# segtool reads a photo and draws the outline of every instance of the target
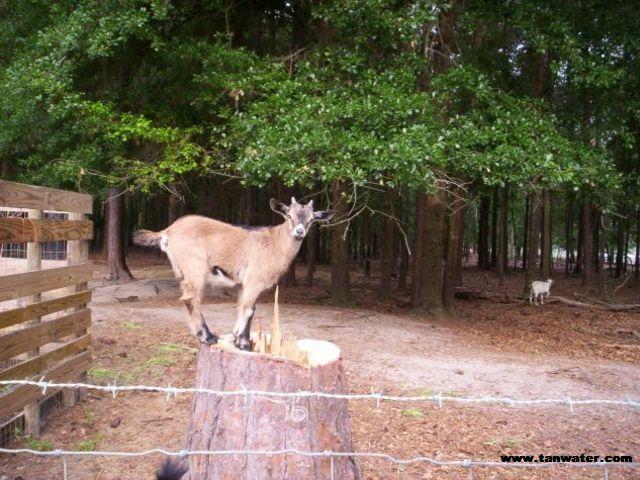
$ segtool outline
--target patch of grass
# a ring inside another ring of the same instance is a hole
[[[30,437],[26,439],[26,445],[29,449],[39,451],[50,451],[55,449],[51,441],[46,439],[37,439]]]
[[[408,408],[410,409],[405,409],[401,412],[403,416],[406,416],[412,418],[422,418],[424,417],[424,413],[419,409],[415,408]]]
[[[75,450],[88,452],[89,451],[95,451],[103,439],[103,434],[97,434],[94,438],[88,439],[79,443],[75,446]]]
[[[462,395],[456,392],[451,392],[445,391],[441,392],[435,391],[429,388],[423,388],[415,391],[414,396],[431,397],[437,397],[439,393],[444,397],[459,397]]]
[[[93,411],[88,409],[84,411],[84,422],[87,427],[92,428],[94,427],[95,423],[95,415]]]
[[[179,344],[171,342],[162,343],[160,347],[158,348],[158,352],[168,354],[180,352],[184,352],[197,353],[197,349]]]
[[[174,360],[165,355],[159,355],[146,361],[145,364],[148,367],[167,367],[172,365],[175,363]]]
[[[121,325],[122,327],[129,330],[133,330],[142,328],[142,326],[136,323],[127,321],[125,321],[121,323]]]
[[[508,436],[503,438],[497,439],[492,440],[488,442],[485,442],[485,445],[501,448],[515,448],[520,446],[522,439],[516,437],[512,437]]]
[[[132,381],[135,377],[132,373],[124,373],[117,370],[99,367],[95,367],[88,370],[88,375],[96,379],[100,379],[129,382]]]
[[[436,394],[432,389],[428,388],[422,388],[415,391],[414,394],[416,396],[430,397]]]

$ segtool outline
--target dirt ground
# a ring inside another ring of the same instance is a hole
[[[375,294],[376,276],[369,279],[354,271],[355,306],[348,308],[331,307],[327,291],[328,273],[321,269],[315,287],[281,288],[281,320],[284,329],[299,338],[329,339],[341,348],[352,392],[382,391],[392,394],[435,394],[469,397],[493,395],[517,398],[570,398],[640,399],[640,315],[578,309],[553,305],[504,304],[485,301],[457,301],[457,318],[436,318],[409,314],[405,295],[382,301]],[[509,406],[382,402],[378,409],[371,401],[353,401],[351,405],[353,437],[357,451],[384,452],[402,458],[424,455],[443,460],[475,459],[499,462],[501,454],[632,455],[640,461],[640,410],[623,407],[579,406],[572,412],[568,406]],[[185,312],[178,300],[178,287],[162,257],[149,255],[132,257],[134,283],[114,285],[103,281],[105,267],[96,261],[93,303],[93,363],[90,380],[95,383],[146,384],[192,386],[195,376],[195,345],[184,322]],[[64,449],[136,451],[156,447],[181,450],[191,398],[186,394],[167,400],[164,394],[109,394],[89,393],[87,401],[52,414],[38,440],[21,438],[8,447],[46,445]],[[149,479],[161,461],[160,455],[131,459],[68,459],[69,479]],[[367,479],[469,479],[467,469],[440,468],[422,464],[399,466],[384,460],[360,460]],[[602,469],[581,469],[558,466],[548,469],[473,468],[473,479],[605,479]],[[0,455],[0,479],[61,479],[61,459]],[[234,318],[233,291],[209,295],[203,312],[214,332],[230,332]],[[490,291],[521,292],[522,276],[513,273],[502,287],[493,276],[469,267],[465,272],[465,286]],[[595,294],[582,289],[578,280],[558,277],[554,293],[572,297],[575,293]],[[256,318],[266,323],[272,314],[272,297],[268,295],[258,305]],[[640,478],[640,470],[609,468],[610,480]],[[619,292],[617,301],[637,301],[639,286],[632,282]],[[132,302],[118,301],[131,296],[138,297]]]

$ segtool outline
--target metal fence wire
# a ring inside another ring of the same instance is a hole
[[[386,395],[381,392],[336,394],[318,391],[299,391],[291,392],[248,390],[216,390],[193,387],[184,387],[140,385],[97,385],[85,383],[57,383],[43,379],[37,380],[2,380],[0,385],[30,385],[40,387],[44,396],[48,388],[75,389],[84,388],[109,393],[115,398],[119,392],[153,392],[165,394],[167,401],[179,394],[202,393],[222,397],[227,396],[244,397],[245,401],[238,403],[248,409],[253,403],[246,401],[254,396],[277,398],[336,398],[348,400],[372,401],[377,409],[381,402],[427,402],[442,408],[445,403],[470,404],[486,403],[514,407],[521,406],[538,407],[567,406],[573,414],[576,407],[594,406],[639,409],[640,402],[629,399],[582,399],[560,398],[518,399],[506,397],[461,397],[442,395],[408,396]],[[63,463],[63,479],[68,479],[68,459],[76,457],[108,457],[133,458],[156,454],[160,454],[170,457],[185,458],[191,456],[225,456],[229,455],[252,456],[268,456],[297,455],[301,457],[326,458],[332,466],[331,475],[333,480],[333,459],[346,457],[385,460],[398,465],[404,465],[420,463],[437,467],[461,467],[467,469],[467,478],[473,480],[475,468],[527,469],[574,468],[600,470],[605,480],[609,480],[609,470],[623,468],[640,469],[640,462],[615,463],[601,462],[558,462],[540,463],[487,461],[474,459],[454,460],[442,460],[422,455],[408,458],[399,458],[384,452],[350,451],[306,451],[294,449],[270,450],[187,450],[173,451],[160,448],[138,451],[83,451],[69,450],[37,451],[30,449],[10,449],[2,447],[0,453],[21,454],[60,458]]]

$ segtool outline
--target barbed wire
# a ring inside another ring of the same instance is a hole
[[[625,400],[617,399],[595,399],[549,398],[523,399],[492,396],[470,397],[463,397],[455,395],[444,395],[440,393],[429,395],[386,395],[381,392],[361,393],[333,393],[318,391],[293,391],[289,392],[242,389],[234,390],[219,390],[197,387],[175,387],[170,384],[166,386],[136,385],[121,385],[113,384],[101,385],[86,383],[60,383],[41,379],[39,380],[1,380],[0,385],[8,386],[27,385],[41,388],[44,395],[49,388],[75,389],[80,388],[99,391],[110,392],[114,398],[118,392],[150,392],[163,393],[167,395],[167,400],[180,394],[192,394],[196,393],[220,396],[236,396],[243,397],[254,396],[278,398],[318,398],[356,400],[371,400],[376,402],[377,406],[383,401],[416,403],[423,402],[437,403],[441,408],[445,402],[451,403],[474,404],[480,403],[499,404],[510,406],[533,405],[568,405],[572,412],[575,406],[588,405],[621,406],[625,407],[640,408],[640,401],[629,399]]]
[[[220,450],[184,450],[174,451],[161,448],[155,448],[139,451],[80,451],[56,449],[56,450],[43,451],[24,448],[14,449],[0,448],[0,453],[9,454],[28,454],[46,457],[110,457],[131,458],[159,454],[169,457],[185,458],[191,456],[231,456],[235,455],[258,456],[296,455],[309,458],[359,458],[382,459],[400,465],[406,465],[418,463],[426,463],[438,467],[461,467],[466,468],[477,467],[532,468],[550,468],[559,466],[575,468],[640,468],[640,462],[569,462],[565,461],[532,463],[528,462],[516,463],[467,459],[459,460],[439,460],[426,456],[419,456],[407,458],[399,458],[387,453],[377,452],[344,452],[327,450],[315,452],[289,448],[273,450],[246,450],[242,449]]]

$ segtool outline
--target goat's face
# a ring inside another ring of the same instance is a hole
[[[328,221],[333,217],[334,211],[314,211],[313,206],[313,200],[311,200],[305,205],[298,203],[292,196],[290,205],[288,206],[273,199],[269,202],[272,210],[285,218],[291,227],[291,235],[297,240],[302,240],[308,232],[310,226],[316,221]]]

